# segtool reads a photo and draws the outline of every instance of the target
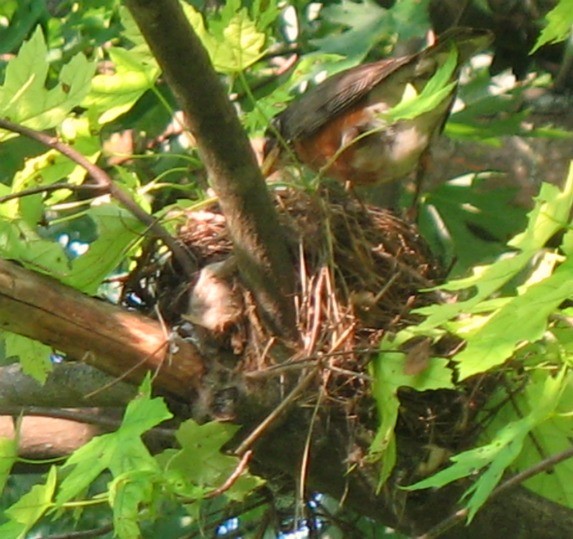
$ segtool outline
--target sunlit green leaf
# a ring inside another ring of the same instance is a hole
[[[141,435],[158,424],[172,417],[163,400],[158,398],[150,398],[145,391],[136,398],[130,402],[126,410],[122,424],[116,432],[96,437],[71,455],[64,466],[69,472],[63,481],[57,495],[57,504],[62,504],[74,498],[82,492],[105,470],[110,470],[115,478],[134,470],[154,472],[158,470],[157,464],[141,440]]]
[[[153,493],[153,482],[157,477],[156,473],[146,470],[135,472],[123,474],[114,479],[109,485],[110,495],[109,502],[113,509],[114,534],[123,539],[130,539],[141,536],[141,532],[138,525],[141,519],[140,512],[140,508],[151,501]]]
[[[454,291],[474,288],[476,290],[469,299],[452,303],[421,308],[418,312],[427,316],[426,320],[415,329],[422,334],[429,329],[442,325],[462,313],[469,313],[492,294],[500,289],[526,267],[534,256],[542,249],[550,238],[565,226],[570,211],[573,204],[573,166],[562,190],[552,185],[543,184],[540,194],[536,197],[536,205],[528,215],[528,224],[526,230],[513,238],[508,244],[512,248],[521,250],[521,252],[507,254],[492,264],[474,268],[472,276],[451,281],[442,286],[443,290]]]
[[[400,102],[389,110],[380,115],[390,123],[393,123],[399,120],[413,119],[425,113],[433,111],[444,103],[452,93],[457,83],[451,79],[457,65],[457,52],[453,48],[443,65],[439,66],[435,73],[424,87],[418,96],[414,91],[409,94],[405,92],[404,96]]]
[[[17,356],[24,373],[32,377],[40,383],[45,383],[48,374],[52,371],[52,365],[50,358],[52,351],[50,347],[39,342],[20,335],[12,333],[5,333],[5,348],[7,357]]]
[[[533,210],[528,215],[528,225],[524,232],[518,235],[509,242],[509,246],[526,251],[543,248],[548,240],[568,223],[570,212],[573,205],[573,163],[571,163],[566,181],[562,188],[546,183],[542,184],[539,194],[535,198],[536,204]]]
[[[104,278],[112,272],[125,257],[130,248],[141,236],[145,229],[144,225],[130,213],[113,204],[107,204],[99,206],[94,206],[86,213],[96,223],[98,234],[97,240],[89,244],[88,251],[71,262],[71,271],[63,278],[63,282],[87,293],[95,294]]]
[[[249,16],[246,9],[229,9],[234,7],[228,3],[220,21],[212,20],[208,28],[205,24],[202,15],[191,6],[184,3],[183,8],[193,28],[207,51],[216,70],[223,73],[232,74],[244,70],[262,57],[265,40],[265,34],[257,30],[256,24]]]
[[[467,347],[454,358],[459,366],[460,379],[462,380],[477,373],[484,372],[506,361],[513,353],[519,345],[525,342],[534,342],[542,337],[547,327],[549,317],[566,298],[573,296],[573,260],[567,259],[551,276],[530,286],[520,295],[514,297],[492,315],[475,333],[467,335]]]
[[[464,494],[464,498],[468,498],[468,521],[471,521],[498,483],[504,472],[515,460],[519,455],[530,432],[538,425],[550,419],[559,403],[566,385],[565,370],[557,377],[544,377],[536,382],[529,385],[527,389],[535,403],[535,407],[525,417],[512,421],[501,428],[490,442],[482,446],[459,454],[451,458],[453,464],[447,468],[430,477],[405,488],[409,490],[415,490],[435,487],[439,488],[460,478],[470,476],[479,471],[483,472],[473,485]]]
[[[79,105],[88,92],[95,69],[95,63],[90,61],[82,54],[76,55],[62,68],[57,85],[49,90],[46,86],[49,64],[47,60],[47,47],[40,27],[38,27],[30,39],[22,45],[18,54],[7,66],[4,84],[0,89],[0,115],[14,122],[23,124],[36,129],[45,129],[53,127],[62,122],[74,107]]]
[[[399,334],[396,339],[385,338],[381,344],[381,350],[379,355],[372,365],[374,380],[373,395],[377,402],[378,414],[381,420],[375,439],[371,445],[369,459],[374,460],[381,460],[382,466],[378,487],[382,486],[388,478],[395,464],[396,444],[394,431],[396,424],[400,403],[398,397],[398,389],[402,387],[409,387],[421,391],[449,388],[453,388],[452,372],[443,358],[432,357],[428,359],[428,365],[422,372],[416,375],[405,374],[406,356],[405,352],[395,351],[413,335],[405,331]]]
[[[29,531],[51,506],[56,484],[57,471],[56,467],[51,467],[46,479],[46,483],[34,486],[29,492],[24,495],[13,505],[6,510],[5,514],[10,520],[0,527],[0,537],[23,539]]]
[[[160,72],[155,60],[148,54],[143,54],[122,48],[117,47],[109,49],[109,54],[114,66],[114,74],[103,74],[97,75],[93,78],[91,91],[82,104],[89,109],[90,116],[94,118],[98,125],[110,122],[133,107],[136,101],[147,91],[152,88]]]
[[[557,4],[546,16],[548,23],[539,36],[536,43],[531,52],[533,53],[544,45],[565,40],[570,35],[573,24],[573,0],[560,0]]]
[[[18,457],[18,438],[16,434],[13,438],[0,437],[0,492],[3,492],[12,468]]]
[[[58,275],[65,275],[69,269],[69,261],[61,245],[55,242],[40,238],[37,232],[23,221],[8,220],[0,218],[0,254],[3,258],[15,260],[36,271]]]
[[[229,441],[240,427],[226,423],[211,422],[200,425],[192,420],[187,420],[180,427],[176,435],[182,449],[176,452],[172,450],[158,460],[163,463],[166,473],[176,492],[181,495],[192,498],[201,497],[209,492],[222,486],[235,470],[239,463],[239,459],[233,456],[225,455],[222,451],[222,447]],[[254,489],[262,484],[261,480],[245,471],[224,493],[228,498],[239,501]]]

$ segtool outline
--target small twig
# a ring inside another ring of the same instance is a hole
[[[324,368],[331,371],[335,373],[342,374],[351,377],[357,378],[363,380],[367,382],[372,382],[372,377],[364,373],[362,373],[345,369],[331,365],[325,365]]]
[[[71,191],[90,190],[101,190],[101,188],[96,185],[75,185],[63,182],[48,185],[35,187],[0,197],[0,204],[16,199],[41,193],[49,193],[54,191],[67,189]]]
[[[505,481],[492,492],[487,501],[489,503],[496,497],[502,493],[522,483],[528,479],[553,467],[559,463],[569,459],[573,457],[573,445],[572,447],[544,459],[538,463],[512,476]],[[438,537],[462,521],[468,514],[468,509],[462,509],[457,511],[440,522],[423,535],[417,537],[416,539],[433,539]]]
[[[285,372],[299,370],[311,366],[316,365],[318,361],[333,357],[350,356],[358,354],[378,354],[381,350],[376,347],[370,348],[357,348],[348,350],[323,352],[304,356],[290,362],[272,366],[265,369],[249,372],[247,372],[243,375],[248,378],[263,378],[280,375]],[[353,376],[371,378],[357,372],[331,367],[325,363],[324,368],[335,371],[336,370],[347,373],[352,373]]]
[[[466,517],[468,513],[468,509],[460,509],[440,522],[424,534],[416,537],[416,539],[433,539],[438,537],[462,521]]]
[[[108,534],[114,530],[114,524],[107,524],[109,525],[102,526],[98,528],[94,528],[87,530],[71,532],[60,534],[55,534],[46,536],[46,539],[87,539],[93,537],[99,537]]]
[[[307,351],[312,352],[315,348],[320,328],[322,327],[321,323],[321,315],[323,314],[322,303],[322,294],[326,277],[328,272],[328,268],[322,267],[319,272],[316,284],[312,295],[314,300],[314,312],[312,318],[312,327],[310,328],[308,342],[304,344]]]
[[[252,455],[252,450],[247,450],[242,456],[237,466],[233,472],[221,486],[213,490],[205,495],[206,499],[213,498],[222,494],[231,488],[246,468],[250,459]]]
[[[169,341],[167,339],[162,343],[152,352],[118,376],[109,382],[98,388],[90,392],[84,396],[87,400],[97,394],[106,390],[115,385],[123,380],[136,370],[142,366],[151,358],[155,356],[159,353],[166,347],[170,345]]]
[[[517,485],[522,483],[528,479],[551,468],[563,461],[573,457],[573,446],[561,452],[548,457],[536,464],[510,477],[494,490],[490,498],[496,496]]]
[[[320,406],[324,396],[324,389],[322,386],[314,407],[305,442],[302,458],[300,474],[298,497],[301,504],[305,497],[306,477],[307,479],[310,457],[310,449],[312,438],[312,434]]]
[[[100,167],[92,163],[83,155],[69,145],[62,142],[58,138],[36,130],[17,124],[5,119],[0,118],[0,128],[16,133],[36,141],[47,147],[57,151],[85,169],[98,188],[107,193],[121,204],[169,247],[175,257],[189,276],[193,274],[195,270],[192,256],[154,217],[141,208],[133,198],[125,191],[115,184],[111,177]]]
[[[256,427],[238,447],[234,453],[237,455],[241,455],[253,445],[253,444],[272,423],[281,415],[292,406],[298,397],[314,379],[318,370],[318,366],[309,372],[296,386],[282,402]]]

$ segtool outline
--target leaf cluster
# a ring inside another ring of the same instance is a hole
[[[448,281],[440,289],[458,295],[458,300],[419,309],[423,322],[382,340],[380,355],[372,366],[376,382],[374,390],[382,422],[372,448],[372,459],[382,459],[381,485],[388,479],[396,460],[396,443],[395,430],[400,404],[398,391],[405,386],[420,391],[453,388],[465,380],[501,370],[507,383],[494,393],[491,406],[500,407],[483,432],[478,446],[451,457],[451,465],[434,475],[407,487],[411,490],[442,486],[461,478],[475,477],[473,483],[464,495],[470,521],[493,492],[505,473],[522,471],[536,462],[567,448],[571,423],[570,415],[572,372],[570,308],[567,303],[573,293],[571,251],[573,245],[569,219],[573,208],[573,165],[563,189],[545,183],[528,218],[527,228],[508,242],[506,253],[490,264],[475,267],[471,276]],[[454,335],[464,342],[464,348],[452,358],[431,357],[427,368],[418,374],[404,374],[405,352],[399,351],[412,339],[425,338],[435,343],[447,335]],[[573,500],[566,478],[571,466],[566,462],[555,467],[551,473],[527,482],[527,486],[560,503],[570,506]],[[547,248],[548,241],[561,234],[557,247]]]
[[[162,398],[151,398],[151,382],[149,376],[141,386],[139,396],[128,405],[121,426],[114,432],[97,437],[72,454],[60,468],[52,466],[44,483],[36,485],[5,512],[8,521],[0,526],[2,537],[23,537],[44,517],[58,520],[64,511],[74,510],[74,519],[79,520],[84,509],[94,504],[108,505],[112,512],[115,535],[126,539],[141,536],[140,522],[151,523],[158,519],[166,506],[180,506],[194,527],[201,523],[201,501],[216,494],[237,502],[262,484],[262,480],[245,471],[219,495],[217,489],[223,486],[239,465],[239,458],[224,455],[221,451],[234,435],[238,427],[216,422],[199,425],[192,420],[187,420],[174,432],[179,448],[166,450],[152,457],[142,439],[142,435],[172,417]],[[15,443],[4,442],[2,483],[6,482],[11,465],[17,460]],[[90,499],[84,499],[91,486],[102,475],[110,477],[102,492],[90,492]]]

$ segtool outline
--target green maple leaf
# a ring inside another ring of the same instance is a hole
[[[57,84],[51,88],[45,87],[50,65],[47,59],[48,51],[40,26],[38,27],[30,39],[23,44],[16,57],[8,63],[4,84],[0,88],[0,116],[8,118],[13,122],[20,123],[32,128],[40,130],[55,127],[65,119],[72,109],[80,104],[89,91],[96,64],[89,60],[82,54],[75,55],[60,71]],[[4,135],[4,139],[10,135]]]

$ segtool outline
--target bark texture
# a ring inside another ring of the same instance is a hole
[[[212,67],[207,52],[189,24],[178,1],[128,0],[126,3],[164,73],[186,116],[189,127],[196,140],[211,183],[226,217],[241,275],[254,295],[264,320],[277,332],[290,340],[296,340],[293,296],[294,280],[291,263],[274,208],[248,139],[229,100],[222,84]]]
[[[148,371],[152,373],[158,387],[169,393],[186,399],[200,384],[200,378],[204,370],[203,360],[193,344],[167,332],[159,323],[143,316],[86,296],[49,277],[32,272],[15,264],[0,260],[0,327],[5,330],[38,340],[79,361],[92,365],[122,380],[139,382]]]
[[[51,279],[7,262],[0,261],[0,322],[4,328],[54,346],[58,349],[88,361],[109,374],[111,378],[91,373],[85,365],[58,365],[48,384],[46,394],[14,367],[7,369],[7,382],[22,383],[23,392],[10,391],[0,385],[0,414],[15,416],[27,410],[15,407],[46,405],[75,407],[112,404],[103,388],[118,375],[136,383],[148,369],[156,373],[155,384],[156,389],[184,398],[191,408],[200,397],[205,361],[189,342],[175,341],[177,347],[168,359],[163,330],[159,323],[79,293]],[[452,513],[464,486],[459,486],[407,495],[398,488],[390,486],[375,494],[376,470],[358,466],[350,471],[352,459],[350,452],[364,449],[352,444],[353,436],[346,417],[325,417],[312,424],[309,409],[295,407],[261,436],[255,448],[254,471],[264,474],[282,472],[299,478],[309,428],[313,428],[309,467],[306,480],[308,490],[322,492],[342,500],[349,507],[380,522],[414,536],[424,532]],[[443,536],[448,538],[515,537],[521,539],[544,537],[555,539],[568,538],[573,525],[573,512],[516,487],[486,506],[468,528],[460,524]],[[94,418],[95,428],[83,426],[80,413],[73,427],[61,417],[48,422],[25,418],[22,453],[31,456],[64,454],[110,426]],[[243,404],[235,421],[251,430],[270,409],[261,410],[261,403],[276,403],[277,387],[275,383],[264,383]],[[11,418],[0,419],[1,433],[11,437],[14,433]],[[131,395],[128,388],[120,384],[114,397],[123,404]],[[410,452],[409,444],[399,444],[399,450]],[[164,444],[170,433],[162,433],[160,442]],[[83,398],[86,392],[95,394],[90,401]],[[73,368],[79,368],[80,376],[74,379]],[[412,460],[413,456],[399,455],[399,459]],[[36,416],[42,410],[32,409],[31,413]]]

